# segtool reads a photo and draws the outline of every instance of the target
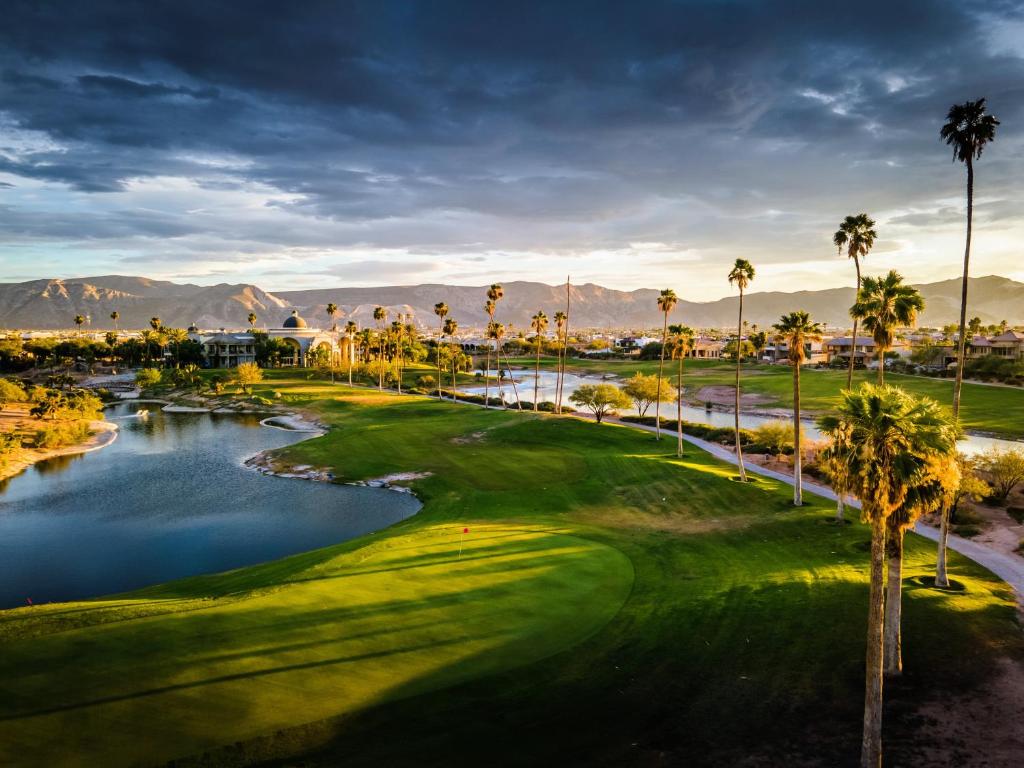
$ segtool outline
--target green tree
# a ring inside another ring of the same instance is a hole
[[[663,315],[663,325],[662,344],[659,357],[659,369],[657,382],[660,389],[663,380],[664,366],[668,329],[668,316],[679,301],[673,289],[662,289],[656,301],[659,310]],[[660,408],[661,396],[660,390],[655,404],[656,439],[661,440]]]
[[[856,275],[855,297],[859,294],[862,283],[860,259],[866,257],[873,245],[877,235],[874,229],[875,223],[865,212],[857,215],[846,216],[833,237],[833,242],[841,255],[845,246],[849,258],[854,260]],[[853,321],[851,351],[848,368],[847,389],[852,388],[852,383],[855,359],[856,342],[859,318],[854,316]]]
[[[178,328],[172,328],[164,330],[164,335],[168,343],[174,345],[175,363],[175,368],[180,368],[181,352],[181,345],[190,340],[186,330]]]
[[[682,405],[684,396],[683,377],[684,360],[692,352],[695,336],[694,330],[687,326],[677,324],[669,327],[669,336],[666,343],[666,348],[672,359],[677,360],[677,379],[675,387],[675,398],[677,406],[677,457],[681,457],[684,451]]]
[[[120,317],[119,312],[115,310],[110,313],[110,318],[113,322],[115,331],[119,330],[118,329],[118,322]]]
[[[660,396],[665,402],[671,399],[671,383],[663,378],[659,383],[659,376],[652,374],[643,374],[638,372],[625,381],[622,390],[631,400],[640,416],[645,416],[650,406],[659,400]]]
[[[782,316],[779,322],[774,325],[777,341],[785,341],[788,349],[788,358],[793,369],[793,392],[794,400],[793,423],[794,467],[794,506],[802,506],[802,464],[801,435],[801,400],[800,377],[801,368],[807,359],[807,348],[812,342],[821,340],[823,331],[821,324],[812,321],[807,311],[796,311]]]
[[[441,379],[441,374],[442,366],[440,350],[444,333],[445,333],[446,319],[449,312],[449,306],[444,302],[439,302],[434,305],[434,313],[439,319],[439,326],[437,342],[437,368],[438,372],[437,381],[437,395],[439,400],[442,400]]]
[[[569,400],[573,403],[589,410],[593,413],[598,423],[602,422],[605,416],[614,414],[617,409],[630,407],[631,402],[628,396],[617,387],[611,384],[603,383],[595,385],[581,385],[570,395]]]
[[[561,413],[561,399],[564,382],[564,370],[565,356],[567,349],[567,324],[568,318],[567,313],[560,310],[555,313],[554,318],[556,326],[557,363],[556,364],[556,386],[555,407],[556,413]]]
[[[878,384],[884,384],[885,353],[893,346],[895,327],[915,324],[918,313],[924,309],[924,299],[915,287],[903,283],[903,279],[894,269],[882,278],[865,277],[862,281],[862,287],[856,302],[850,311],[851,315],[863,321],[865,330],[871,333],[876,346],[878,361]]]
[[[1005,502],[1013,490],[1019,483],[1024,482],[1024,451],[1017,449],[1002,450],[994,447],[986,450],[979,458],[979,466],[989,477],[992,488],[992,498],[999,502]]]
[[[861,768],[880,768],[882,753],[881,735],[883,698],[884,586],[887,534],[890,517],[906,502],[911,488],[918,484],[934,456],[950,455],[955,451],[956,431],[954,423],[942,413],[937,403],[926,398],[914,398],[899,388],[865,384],[858,390],[845,390],[836,413],[819,419],[819,428],[832,442],[825,454],[844,466],[851,490],[861,499],[862,518],[872,526],[864,714],[861,759]]]
[[[138,371],[135,376],[135,382],[143,390],[158,386],[161,382],[161,374],[158,369],[150,368],[143,368]]]
[[[249,312],[247,316],[247,320],[250,326],[251,330],[255,330],[255,327],[258,319],[255,312]]]
[[[373,318],[377,325],[378,329],[378,338],[379,360],[380,364],[378,367],[378,389],[382,391],[383,387],[384,364],[383,366],[384,352],[384,342],[383,325],[387,320],[387,312],[382,306],[376,306],[373,312]]]
[[[328,317],[329,323],[332,327],[332,330],[337,330],[337,326],[334,322],[334,318],[338,311],[338,304],[331,302],[326,305],[325,310]]]
[[[253,385],[263,380],[263,370],[255,363],[242,363],[235,368],[234,375],[236,381],[242,388],[244,392],[250,393]]]
[[[355,339],[358,328],[357,324],[350,319],[346,324],[346,335],[348,346],[347,350],[348,378],[348,385],[352,386],[352,377],[355,343]]]
[[[969,268],[973,217],[974,177],[974,161],[981,158],[984,147],[995,139],[995,129],[1000,123],[995,117],[987,113],[985,97],[977,100],[951,106],[947,115],[947,120],[940,130],[940,137],[953,151],[953,162],[959,161],[965,163],[967,178],[966,237],[961,292],[958,348],[953,398],[953,414],[956,419],[959,414],[962,380],[965,361],[965,333],[968,291]]]
[[[739,349],[739,345],[742,339],[743,317],[743,299],[745,291],[754,278],[755,271],[750,262],[744,259],[736,259],[733,267],[728,274],[728,282],[739,289],[739,301],[737,335],[737,347],[735,381],[735,445],[740,481],[747,482],[742,452],[740,426],[740,406],[741,398],[740,383],[742,363],[742,355]]]
[[[77,331],[80,335],[81,331],[81,327],[85,321],[85,317],[79,313],[74,316],[74,322],[77,328]]]
[[[534,338],[536,347],[535,370],[535,380],[533,404],[533,410],[537,413],[539,405],[539,372],[541,351],[543,342],[543,335],[548,326],[548,319],[546,315],[541,309],[531,317],[531,328],[535,334]]]
[[[14,381],[7,379],[0,378],[0,408],[9,403],[18,403],[27,401],[28,397],[26,391],[21,385]]]

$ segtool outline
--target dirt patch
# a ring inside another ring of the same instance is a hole
[[[597,512],[580,515],[577,519],[582,522],[629,530],[643,529],[681,535],[698,535],[721,531],[739,530],[761,521],[758,515],[740,515],[711,518],[698,518],[670,513],[664,514],[624,511],[617,509],[604,514]]]
[[[474,444],[483,442],[486,438],[486,431],[479,431],[451,438],[450,442],[454,444],[463,445]]]
[[[1024,663],[1004,657],[999,663],[999,669],[982,688],[970,694],[929,701],[916,710],[912,755],[906,755],[906,764],[933,766],[939,768],[969,765],[990,768],[1008,768],[1021,765],[1021,757],[1024,753],[1024,679]]]
[[[701,402],[709,402],[716,405],[725,406],[735,406],[735,387],[728,385],[712,385],[703,387],[695,394],[695,399]],[[741,392],[740,403],[741,407],[763,405],[773,402],[772,398],[757,393]]]

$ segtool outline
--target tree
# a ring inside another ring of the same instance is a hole
[[[503,287],[499,284],[492,284],[487,292],[488,300],[492,306],[490,316],[493,324],[494,313],[497,304],[504,296]],[[518,410],[522,411],[515,380],[506,356],[505,361],[508,374],[514,393]],[[496,355],[499,373],[499,391],[500,393],[501,369],[501,359],[503,351],[503,347],[500,336],[497,344]],[[505,329],[502,324],[501,329],[503,336]],[[508,330],[511,331],[512,325],[510,324]]]
[[[257,315],[253,312],[249,312],[247,316],[247,320],[249,324],[251,329],[254,331],[257,320]]]
[[[968,323],[968,327],[970,334],[972,338],[979,333],[981,328],[982,324],[980,317],[972,317]]]
[[[561,413],[561,396],[564,379],[564,360],[567,349],[567,336],[566,332],[568,316],[565,312],[559,310],[555,313],[554,318],[556,326],[557,359],[556,368],[556,404],[555,409],[557,413]]]
[[[486,348],[486,359],[484,371],[485,393],[484,404],[486,408],[490,407],[489,389],[490,377],[491,373],[490,368],[490,363],[491,347],[490,342],[491,336],[490,332],[494,322],[494,314],[496,307],[494,300],[488,298],[484,306],[484,310],[489,319],[485,332],[485,336],[488,340]],[[491,291],[488,291],[488,297],[490,296]]]
[[[801,407],[800,377],[801,367],[807,360],[807,348],[811,342],[821,341],[823,329],[820,323],[811,321],[809,314],[804,311],[796,311],[782,316],[779,322],[773,326],[777,334],[777,340],[786,341],[788,349],[788,358],[793,368],[794,409],[793,414],[794,476],[794,506],[802,506],[802,464],[800,411]]]
[[[1000,502],[1005,502],[1017,484],[1024,482],[1024,451],[1017,449],[1010,449],[1002,451],[994,447],[983,452],[979,458],[979,466],[989,477],[992,488],[993,499]]]
[[[631,400],[640,416],[645,416],[648,409],[653,404],[661,397],[667,402],[670,398],[671,383],[664,379],[659,382],[659,377],[653,374],[647,375],[638,372],[624,382],[622,390]]]
[[[683,366],[685,358],[689,355],[693,348],[695,333],[692,328],[677,324],[669,327],[670,335],[667,340],[666,346],[671,358],[676,360],[678,365],[675,400],[677,404],[677,457],[682,457],[684,448],[683,433],[682,405],[684,392],[683,385]]]
[[[966,165],[967,183],[966,231],[959,325],[959,336],[953,399],[953,416],[958,419],[965,357],[967,303],[970,254],[973,218],[974,177],[974,160],[980,159],[985,146],[995,138],[995,129],[1000,123],[994,116],[987,114],[985,97],[977,100],[951,106],[947,115],[947,121],[940,130],[940,137],[953,150],[953,162],[960,161]]]
[[[453,401],[457,402],[456,377],[456,360],[454,336],[458,329],[458,322],[452,318],[446,318],[444,323],[443,330],[444,335],[447,335],[452,346],[452,395]]]
[[[739,303],[737,333],[737,347],[735,381],[735,444],[740,481],[746,482],[747,478],[743,461],[740,427],[740,403],[741,399],[740,384],[742,356],[739,352],[739,345],[742,338],[743,316],[743,298],[745,289],[754,278],[755,270],[748,260],[737,259],[728,275],[729,284],[736,285],[739,291]]]
[[[143,368],[138,371],[135,376],[135,382],[143,390],[159,385],[161,381],[161,374],[158,369],[150,368]]]
[[[847,216],[840,225],[833,238],[833,242],[841,256],[845,245],[848,257],[854,260],[856,272],[856,280],[855,297],[859,294],[862,283],[860,265],[860,259],[866,256],[872,247],[877,236],[874,229],[875,223],[865,212],[855,216]],[[855,360],[856,341],[859,318],[855,316],[853,320],[852,337],[850,356],[848,368],[847,389],[852,388],[852,383]]]
[[[81,334],[81,327],[85,321],[85,317],[80,314],[76,314],[74,318],[74,323],[76,324],[78,333]]]
[[[844,466],[850,489],[861,499],[863,520],[869,523],[872,531],[865,692],[861,761],[862,768],[879,768],[881,764],[881,739],[883,683],[884,617],[883,611],[886,546],[889,518],[907,501],[909,492],[919,481],[933,457],[949,455],[955,451],[956,431],[954,423],[942,413],[937,403],[927,398],[916,398],[897,388],[880,385],[863,384],[859,390],[845,390],[836,414],[819,418],[818,426],[832,442],[825,453],[828,459]]]
[[[535,380],[533,404],[533,410],[537,413],[539,405],[538,401],[539,397],[539,371],[541,350],[543,341],[543,335],[548,326],[548,319],[546,315],[541,309],[531,317],[531,328],[535,334],[534,338],[536,346],[535,371]]]
[[[118,322],[120,317],[119,312],[115,310],[110,313],[110,318],[113,322],[115,331],[119,330],[118,329]]]
[[[660,352],[659,372],[657,381],[659,390],[655,403],[656,412],[655,416],[656,428],[656,439],[661,440],[660,410],[661,396],[660,386],[663,380],[663,374],[668,327],[668,316],[678,302],[678,298],[672,289],[663,289],[657,299],[657,305],[663,316],[663,325],[662,346]]]
[[[180,367],[181,351],[181,345],[189,340],[188,333],[184,329],[176,328],[172,328],[165,331],[165,337],[168,343],[174,344],[175,354],[175,368]]]
[[[378,367],[378,389],[383,390],[383,379],[384,339],[382,325],[387,319],[387,312],[382,306],[376,306],[373,312],[373,320],[377,323],[378,331],[379,366]]]
[[[877,383],[884,384],[885,353],[893,346],[895,327],[915,324],[918,313],[924,309],[924,299],[915,287],[903,283],[903,278],[894,269],[882,278],[865,277],[862,281],[862,287],[856,302],[850,310],[851,316],[863,320],[865,330],[871,333],[876,346],[879,367]]]
[[[250,393],[252,385],[263,381],[263,371],[256,363],[242,363],[235,368],[235,378],[238,383],[246,393]]]
[[[332,330],[337,331],[337,326],[333,319],[338,312],[338,305],[332,302],[328,302],[325,308],[325,313],[327,314],[329,323],[332,327]]]
[[[30,411],[30,415],[34,418],[55,420],[65,409],[67,405],[66,395],[62,392],[52,389],[48,389],[43,393],[41,397],[37,398],[34,405]]]
[[[354,321],[350,320],[346,323],[346,334],[348,345],[347,351],[348,373],[348,385],[352,386],[352,375],[354,351],[355,337],[358,327]]]
[[[437,344],[437,368],[438,372],[437,383],[437,395],[439,400],[442,400],[441,381],[441,360],[440,349],[445,326],[445,321],[449,311],[448,305],[444,302],[439,302],[434,305],[434,313],[439,319],[439,326]]]
[[[597,422],[601,423],[606,415],[614,414],[615,410],[619,408],[627,408],[631,403],[629,397],[616,386],[609,384],[598,384],[596,385],[581,385],[569,397],[570,402],[590,410],[595,416]]]
[[[9,403],[25,402],[28,398],[25,389],[15,381],[0,378],[0,408]]]
[[[750,334],[747,340],[754,356],[756,361],[760,361],[761,353],[767,345],[768,341],[768,334],[764,331],[757,331]]]

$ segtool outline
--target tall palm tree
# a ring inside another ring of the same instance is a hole
[[[167,342],[174,344],[175,354],[175,368],[180,368],[180,358],[181,344],[188,340],[188,334],[186,330],[179,328],[171,328],[164,332]]]
[[[821,340],[823,332],[822,324],[811,321],[809,314],[805,311],[796,311],[782,316],[779,322],[773,326],[777,334],[777,340],[783,340],[787,343],[789,360],[793,367],[794,405],[793,418],[794,440],[794,506],[802,506],[802,476],[801,427],[800,417],[801,403],[800,377],[801,367],[807,360],[807,346],[812,342]]]
[[[451,344],[452,366],[452,400],[457,403],[456,376],[456,369],[457,365],[454,336],[458,329],[458,325],[457,321],[450,317],[445,320],[443,328],[443,333],[448,336]]]
[[[160,331],[162,327],[162,323],[159,317],[154,316],[150,319],[149,323],[152,330],[156,331]]]
[[[568,350],[569,316],[571,301],[571,285],[570,276],[567,274],[566,289],[566,308],[564,313],[556,313],[556,320],[559,314],[563,314],[563,326],[562,330],[563,340],[563,347],[561,351],[561,363],[559,367],[559,374],[557,385],[555,408],[556,413],[561,414],[562,404],[562,399],[564,390],[566,366]]]
[[[85,321],[85,317],[79,313],[74,316],[74,322],[77,327],[77,332],[80,336],[81,332],[81,327]]]
[[[560,310],[555,313],[554,318],[556,326],[557,355],[556,370],[556,378],[555,409],[556,413],[561,413],[561,395],[564,376],[563,363],[567,345],[566,333],[568,315],[564,312]]]
[[[119,330],[118,326],[118,322],[120,317],[120,315],[118,311],[115,310],[110,313],[110,318],[113,322],[115,331]]]
[[[679,301],[673,289],[662,289],[656,301],[658,308],[663,314],[663,331],[659,365],[658,384],[658,395],[656,403],[656,439],[661,440],[660,407],[664,365],[668,334],[668,316]]]
[[[378,347],[379,351],[378,366],[378,389],[383,390],[384,348],[384,341],[383,325],[387,320],[387,311],[381,306],[376,306],[373,312],[373,317],[378,329]]]
[[[938,509],[952,500],[960,481],[960,469],[956,452],[929,456],[927,464],[922,469],[914,486],[909,489],[906,500],[891,516],[887,532],[886,551],[888,570],[886,583],[884,645],[884,674],[891,676],[900,675],[902,670],[901,617],[902,597],[902,567],[904,538],[906,530],[913,528],[920,517]]]
[[[880,768],[882,755],[881,739],[883,688],[885,550],[890,518],[906,501],[911,490],[918,483],[932,456],[948,454],[955,450],[955,427],[933,400],[913,397],[898,388],[865,384],[859,390],[845,390],[836,413],[819,419],[818,426],[833,441],[825,453],[846,467],[851,489],[861,500],[862,518],[871,525],[871,561],[866,662],[865,698],[861,760],[861,768]]]
[[[840,255],[846,247],[848,257],[854,260],[856,272],[856,281],[855,298],[858,294],[861,287],[861,278],[860,259],[866,256],[873,246],[877,234],[874,229],[875,223],[865,212],[854,216],[846,216],[833,237],[833,241]],[[854,370],[858,319],[854,317],[847,383],[847,389],[851,389]]]
[[[534,396],[533,409],[536,413],[538,411],[539,387],[539,370],[541,350],[543,339],[543,334],[546,330],[548,326],[548,319],[546,315],[541,309],[536,314],[531,317],[531,327],[535,334],[536,351]]]
[[[884,384],[885,353],[893,346],[895,327],[915,324],[918,313],[924,309],[924,299],[915,287],[903,283],[903,279],[896,271],[892,270],[882,278],[864,277],[856,302],[850,311],[852,317],[863,320],[865,331],[870,332],[875,343],[878,357],[878,384]]]
[[[396,320],[392,322],[391,331],[394,353],[394,359],[397,365],[397,390],[400,395],[402,391],[403,357],[405,334],[405,326],[402,321],[403,315],[399,313]]]
[[[492,322],[497,304],[504,296],[503,287],[499,284],[492,284],[487,292],[488,300],[493,303],[494,307],[491,312],[491,318]],[[510,365],[506,354],[505,359],[506,369],[516,398],[517,408],[521,411],[521,405],[516,384],[511,372]],[[496,355],[499,373],[499,392],[501,384],[501,358],[503,350],[503,344],[499,338]],[[508,330],[511,331],[513,325],[509,323]],[[502,325],[503,333],[506,329]]]
[[[346,324],[346,335],[348,343],[347,353],[348,363],[348,385],[352,385],[352,378],[354,351],[355,336],[358,329],[356,322],[349,320]]]
[[[449,306],[444,302],[439,302],[434,305],[434,312],[440,321],[436,351],[437,361],[438,379],[437,396],[440,401],[442,398],[442,375],[441,346],[442,338],[444,334],[445,320],[449,312]]]
[[[736,259],[733,267],[728,274],[728,282],[739,289],[739,308],[737,332],[735,385],[735,443],[740,481],[747,482],[742,452],[740,430],[740,383],[742,360],[743,299],[744,293],[750,282],[754,279],[755,271],[750,262],[744,259]]]
[[[1001,123],[994,116],[987,114],[985,97],[977,100],[951,106],[947,115],[947,121],[940,130],[940,136],[952,149],[954,162],[958,161],[965,163],[967,176],[966,238],[962,281],[957,362],[953,398],[953,416],[958,418],[965,357],[965,330],[967,306],[969,267],[973,217],[974,175],[974,160],[980,159],[985,146],[995,138],[995,129]]]
[[[494,323],[494,314],[496,307],[494,300],[488,298],[484,306],[484,310],[489,318],[485,332],[485,336],[487,340],[486,347],[486,358],[484,374],[485,388],[485,407],[490,408],[489,393],[490,361],[491,351],[491,347],[490,343],[491,337],[491,327]]]
[[[256,328],[255,327],[257,320],[257,315],[253,312],[248,312],[247,320],[252,330]]]
[[[683,366],[685,358],[689,355],[693,348],[695,332],[692,328],[682,325],[673,325],[668,327],[669,335],[667,342],[670,357],[678,362],[676,390],[677,388],[677,457],[682,457],[684,448],[683,433],[682,405],[684,392],[683,387]]]
[[[334,323],[334,318],[338,311],[338,304],[331,302],[325,306],[325,312],[328,316],[329,322],[332,326],[332,330],[337,330],[337,326]]]

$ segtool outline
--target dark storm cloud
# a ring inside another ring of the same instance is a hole
[[[955,193],[936,133],[949,103],[985,94],[1006,125],[999,140],[1010,144],[1024,115],[1024,61],[991,43],[994,28],[1022,18],[1019,4],[914,0],[836,4],[819,2],[566,2],[547,4],[455,2],[125,2],[47,3],[8,1],[0,32],[0,171],[87,192],[118,192],[133,180],[167,176],[189,179],[203,190],[230,192],[258,184],[282,195],[267,206],[296,215],[292,232],[270,223],[243,223],[247,239],[273,245],[352,244],[414,251],[617,247],[636,239],[718,247],[724,234],[757,243],[767,231],[783,245],[859,206],[868,192],[878,206],[921,203],[897,224],[915,228],[956,218],[948,203],[931,205],[939,177]],[[49,236],[89,238],[197,234],[242,240],[231,222],[172,220],[118,210],[93,218],[54,211]],[[1015,168],[997,161],[989,166],[990,192],[1010,198]],[[12,148],[3,140],[4,125],[36,138]],[[13,215],[0,230],[25,234],[34,221]],[[337,228],[304,232],[303,220],[331,221]],[[1013,215],[994,203],[992,217]]]

